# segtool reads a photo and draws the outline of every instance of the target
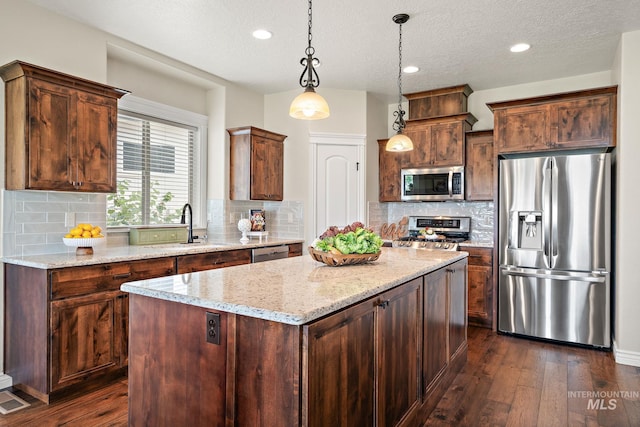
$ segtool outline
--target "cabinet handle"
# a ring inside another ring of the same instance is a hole
[[[114,280],[123,279],[127,278],[131,276],[131,275],[130,271],[129,273],[118,274],[113,276],[113,278]]]
[[[457,271],[454,269],[447,268],[446,271],[448,273],[454,273]]]
[[[378,306],[384,309],[386,309],[390,302],[389,300],[384,300],[379,303]]]

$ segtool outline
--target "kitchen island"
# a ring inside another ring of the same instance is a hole
[[[426,417],[466,360],[467,253],[463,252],[434,252],[406,249],[384,248],[379,260],[371,264],[329,268],[307,256],[125,283],[121,289],[129,294],[129,425],[149,425],[416,425]]]

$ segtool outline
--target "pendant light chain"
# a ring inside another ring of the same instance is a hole
[[[311,54],[312,56],[314,53],[314,49],[311,44],[312,44],[312,0],[309,0],[308,5],[308,45],[307,52],[306,50],[307,55]]]
[[[402,43],[402,23],[400,23],[399,26],[399,57],[398,80],[398,85],[399,91],[398,102],[398,106],[399,110],[401,109],[402,99]]]

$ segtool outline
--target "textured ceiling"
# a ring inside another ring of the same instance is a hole
[[[403,76],[403,92],[408,93],[468,83],[474,90],[478,90],[610,70],[621,33],[640,29],[640,6],[638,0],[408,0],[403,1],[363,0],[316,0],[313,5],[313,45],[322,64],[318,71],[322,87],[367,91],[393,100],[397,93],[398,27],[391,19],[396,13],[407,13],[412,17],[403,27],[403,65],[418,65],[420,73]],[[295,89],[302,69],[299,63],[307,43],[307,1],[301,0],[28,0],[33,3],[120,37],[138,45],[265,94]],[[250,35],[256,28],[266,28],[273,32],[273,38],[265,41],[256,40]],[[523,41],[533,45],[529,51],[517,55],[509,52],[510,45]]]

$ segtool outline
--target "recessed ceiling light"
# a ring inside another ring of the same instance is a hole
[[[512,46],[511,45],[510,51],[516,53],[523,52],[529,49],[530,47],[530,45],[526,43],[519,43]]]
[[[419,67],[415,66],[408,66],[403,68],[403,72],[407,74],[415,73],[419,71]]]
[[[272,33],[268,30],[258,29],[259,30],[255,30],[252,34],[255,38],[262,40],[270,39],[272,37]]]

